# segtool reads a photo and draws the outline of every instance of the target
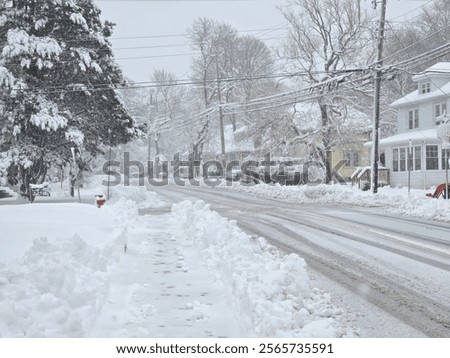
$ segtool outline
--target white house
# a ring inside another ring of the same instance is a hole
[[[390,169],[390,186],[406,186],[408,182],[408,155],[410,155],[411,171],[411,188],[428,188],[445,182],[445,147],[440,137],[442,131],[436,130],[443,122],[450,121],[450,117],[447,113],[450,106],[450,63],[438,63],[427,69],[422,73],[411,78],[417,83],[417,90],[393,102],[390,106],[397,111],[397,119],[398,125],[397,134],[380,140],[380,153],[384,154],[385,166]]]

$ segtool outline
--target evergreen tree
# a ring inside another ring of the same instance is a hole
[[[118,90],[126,84],[121,72],[115,63],[108,37],[112,35],[113,24],[100,21],[100,10],[89,0],[13,0],[0,5],[0,126],[1,131],[0,150],[7,159],[9,176],[12,181],[20,181],[26,191],[29,183],[42,182],[50,165],[63,166],[71,160],[71,147],[76,147],[87,156],[100,153],[102,147],[126,142],[134,136],[135,130],[132,119],[124,109]]]

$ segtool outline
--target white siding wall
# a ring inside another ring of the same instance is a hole
[[[432,103],[424,103],[419,106],[419,129],[422,130],[434,128],[435,125],[433,115],[433,108]]]
[[[411,171],[411,188],[422,189],[428,189],[432,187],[435,187],[439,184],[445,182],[445,171],[425,171],[415,172]],[[392,188],[398,186],[403,187],[407,187],[408,179],[408,172],[397,172],[395,173],[391,171],[390,174],[390,184]]]
[[[413,130],[422,130],[434,128],[435,124],[434,115],[434,103],[422,103],[418,105],[411,104],[410,106],[398,109],[397,111],[398,119],[398,133],[402,133],[411,131],[409,128],[409,111],[413,109],[418,108],[419,112],[419,128],[413,129]]]
[[[398,109],[397,110],[397,133],[403,133],[407,131],[409,131],[408,126],[408,110],[405,108],[400,108]]]

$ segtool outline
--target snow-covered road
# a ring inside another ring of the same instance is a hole
[[[335,303],[348,311],[342,318],[359,329],[361,335],[367,337],[450,337],[450,287],[450,225],[384,213],[367,207],[339,207],[320,204],[306,204],[288,200],[262,197],[226,188],[164,186],[166,187],[150,187],[169,202],[177,202],[188,199],[194,201],[199,199],[211,204],[212,209],[233,220],[247,233],[264,237],[272,244],[286,252],[294,252],[305,259],[310,269],[310,275],[316,286],[332,294]]]

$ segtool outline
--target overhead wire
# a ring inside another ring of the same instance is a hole
[[[264,106],[242,110],[227,110],[225,114],[230,115],[244,114],[278,108],[290,105],[294,105],[302,102],[309,101],[320,98],[321,97],[330,95],[330,92],[317,93],[315,94],[311,91],[312,87],[307,87],[302,89],[268,97],[258,98],[246,104],[246,107],[259,104],[264,104]],[[349,81],[351,83],[363,82],[370,78],[370,75],[363,75]],[[356,89],[356,87],[351,88],[344,88],[332,91],[332,94],[343,93],[348,92],[348,90]],[[410,69],[418,64],[413,60],[409,62],[403,62],[403,65],[408,65]],[[224,109],[241,106],[239,104],[235,104],[225,104]],[[429,53],[420,55],[422,59],[428,57]],[[383,75],[385,79],[390,76],[388,72]],[[318,84],[317,87],[323,86],[325,84]],[[438,56],[442,56],[442,53],[437,53]],[[185,129],[185,126],[180,127]],[[304,91],[303,94],[300,92]],[[344,82],[345,84],[349,84]]]
[[[450,24],[443,28],[436,31],[430,34],[429,34],[425,37],[424,37],[417,41],[388,56],[384,57],[383,61],[385,62],[394,57],[397,56],[403,52],[408,52],[409,49],[432,37],[450,28]]]
[[[434,0],[430,0],[424,4],[421,5],[400,15],[387,19],[388,22],[392,22],[392,21],[403,17],[424,7],[429,5],[430,4],[434,2]],[[422,14],[417,14],[417,15],[412,18],[415,18],[421,15]]]
[[[224,106],[227,110],[227,114],[232,115],[245,113],[249,113],[282,107],[308,101],[329,95],[330,93],[326,92],[319,94],[312,94],[311,91],[314,87],[318,88],[324,85],[323,83],[316,86],[302,88],[302,89],[279,94],[273,96],[254,99],[254,100],[247,104],[247,107],[256,106],[262,104],[264,105],[259,107],[242,110],[230,110],[227,108],[237,107],[241,104],[225,104]],[[191,116],[177,126],[170,129],[162,128],[166,131],[182,130],[197,123],[208,114],[211,114],[219,108],[218,105],[208,111],[211,111],[207,113],[200,112],[200,114]],[[357,83],[367,81],[369,75],[360,76],[347,82],[346,86]],[[401,62],[404,67],[416,64],[417,66],[417,58],[410,59],[412,60]],[[148,85],[129,88],[158,87],[158,85]],[[332,92],[335,94],[341,92],[348,91],[349,87],[338,91]],[[422,58],[428,58],[430,54],[421,55]],[[230,77],[229,81],[237,81],[243,79],[231,79]],[[215,83],[216,79],[210,81],[210,83]],[[204,84],[200,81],[194,84]],[[261,77],[256,77],[252,79],[261,79]],[[188,83],[183,83],[182,85],[190,84]],[[96,89],[101,91],[101,88]],[[331,82],[336,80],[335,78]],[[349,89],[355,89],[355,87]]]
[[[271,98],[269,103],[266,98],[260,98],[249,104],[255,106],[264,102],[265,106],[255,110],[263,110],[296,103],[299,99],[312,98],[317,98],[312,96],[295,97],[295,93],[303,90],[299,90],[282,94],[277,98]],[[237,78],[221,79],[221,81],[231,81],[254,80],[295,76],[301,75],[298,73],[284,74],[280,74],[268,76],[264,76],[249,78]],[[402,66],[404,67],[411,66],[425,60],[424,57],[419,55],[414,58],[398,63],[396,67]],[[431,55],[434,58],[441,56],[443,52],[447,50],[447,46],[440,49],[436,49],[427,54],[428,59]],[[124,88],[111,88],[111,84],[104,84],[87,90],[118,89],[126,89]],[[134,85],[127,87],[131,89],[136,88],[145,88],[158,87],[158,85],[156,84],[147,83],[139,86]],[[175,85],[189,85],[202,84],[205,82],[195,81],[184,81]],[[172,37],[179,36],[181,35],[155,35],[154,37]],[[58,93],[71,92],[75,90],[63,90],[55,91],[51,93]],[[192,54],[184,54],[162,55],[163,56],[193,55]],[[276,103],[276,101],[284,97],[283,102]],[[147,56],[143,58],[160,57],[158,56]],[[265,29],[264,31],[270,30],[273,31],[277,30],[272,28],[270,29]],[[406,50],[405,48],[395,54],[397,54]],[[444,31],[449,26],[444,29],[439,30],[438,32]],[[209,81],[212,83],[216,81],[216,79]],[[425,38],[417,42],[418,43],[425,40]],[[257,32],[262,30],[253,30]],[[139,37],[143,39],[148,37]],[[201,114],[199,118],[204,117]],[[195,116],[191,118],[198,118]],[[119,60],[125,60],[126,58]],[[420,7],[427,5],[425,4]],[[170,46],[175,47],[176,45]],[[394,54],[389,56],[392,57]]]
[[[255,76],[227,77],[212,78],[205,80],[186,79],[166,82],[164,81],[145,81],[133,82],[128,86],[123,86],[120,84],[116,84],[120,87],[113,87],[114,89],[123,90],[144,88],[173,87],[189,85],[196,85],[215,84],[218,80],[222,82],[233,82],[246,81],[270,79],[283,78],[287,78],[299,76],[302,72],[297,72],[295,73],[271,73]],[[82,92],[86,90],[97,91],[106,90],[110,90],[113,84],[108,83],[94,84],[90,87],[79,89],[75,88],[67,88],[67,86],[56,86],[48,87],[44,90],[39,90],[40,93],[47,94],[61,94],[75,92]],[[326,73],[323,71],[315,71],[312,73],[319,74]],[[36,93],[37,90],[30,90]]]

